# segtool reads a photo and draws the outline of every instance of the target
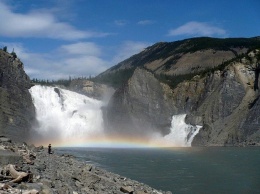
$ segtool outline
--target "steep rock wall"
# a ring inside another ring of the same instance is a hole
[[[23,67],[23,63],[19,59],[14,57],[10,54],[1,50],[0,51],[0,135],[4,135],[13,139],[17,141],[22,141],[26,140],[29,136],[29,132],[32,126],[35,121],[35,112],[31,97],[28,90],[31,86],[29,77],[25,74]]]
[[[125,86],[117,90],[112,97],[108,105],[104,110],[104,116],[107,132],[112,133],[114,132],[123,134],[132,135],[150,135],[154,133],[160,133],[164,135],[168,134],[170,130],[170,125],[171,121],[172,113],[177,111],[176,107],[171,99],[172,97],[172,90],[166,85],[161,83],[155,78],[153,74],[145,70],[137,68],[133,75]]]

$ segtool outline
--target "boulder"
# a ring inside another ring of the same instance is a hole
[[[0,138],[0,142],[3,143],[7,142],[11,143],[11,139],[7,138],[3,136],[1,137]]]
[[[132,187],[128,186],[123,186],[120,188],[120,192],[121,191],[124,193],[133,194],[134,190]]]

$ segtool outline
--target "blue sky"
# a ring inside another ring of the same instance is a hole
[[[194,37],[206,36],[223,38],[234,37],[249,37],[260,36],[260,0],[254,0],[182,0],[78,0],[0,0],[0,47],[7,46],[10,53],[13,48],[25,66],[25,70],[31,78],[54,79],[83,76],[94,76],[149,46],[157,42],[169,42]]]

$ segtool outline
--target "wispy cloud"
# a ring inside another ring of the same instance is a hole
[[[123,26],[127,24],[127,21],[125,20],[116,20],[115,19],[114,24],[118,26]]]
[[[153,24],[156,22],[152,20],[140,20],[142,21],[138,21],[137,24],[140,25],[148,25]]]
[[[40,37],[57,39],[72,40],[76,40],[85,38],[106,36],[109,34],[100,32],[86,31],[79,30],[67,23],[59,21],[55,14],[51,11],[43,10],[32,10],[27,13],[16,13],[11,10],[12,9],[2,2],[0,2],[0,16],[1,20],[0,33],[1,36],[10,37]]]
[[[223,36],[227,35],[227,34],[226,30],[223,29],[212,25],[208,23],[192,21],[193,22],[189,22],[175,29],[170,30],[168,34],[170,36],[186,35],[201,36],[211,36],[216,35]]]
[[[68,54],[73,55],[85,55],[89,56],[89,55],[93,56],[97,56],[100,55],[101,51],[100,47],[95,44],[96,43],[90,42],[78,42],[73,44],[63,45],[59,48],[59,52]]]
[[[130,57],[135,54],[136,54],[140,52],[147,47],[151,45],[151,43],[144,42],[132,41],[126,41],[122,43],[121,46],[119,46],[118,50],[112,61],[114,65]]]

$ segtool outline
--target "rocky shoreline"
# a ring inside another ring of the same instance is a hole
[[[0,193],[3,194],[17,193],[22,194],[107,194],[121,194],[125,193],[140,194],[171,194],[171,191],[159,191],[141,183],[104,170],[94,166],[77,160],[72,155],[64,155],[48,154],[46,149],[42,146],[38,147],[24,143],[15,143],[5,137],[0,137],[0,173]]]

